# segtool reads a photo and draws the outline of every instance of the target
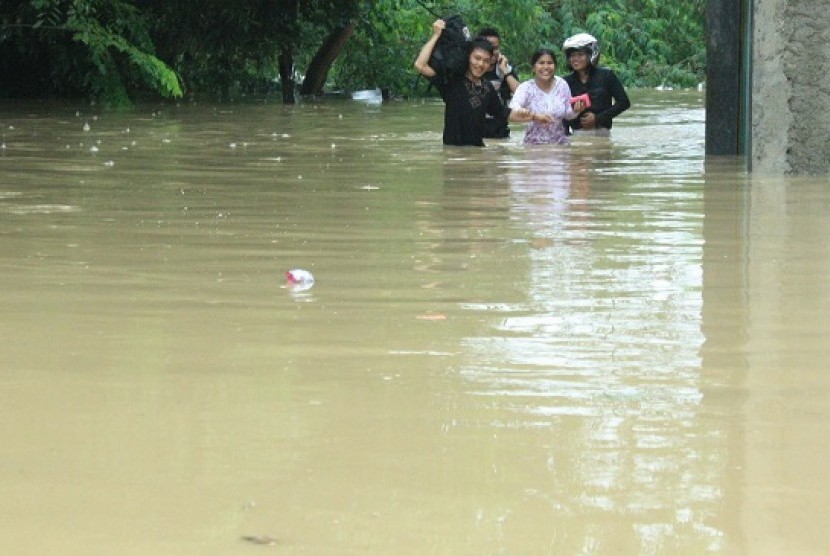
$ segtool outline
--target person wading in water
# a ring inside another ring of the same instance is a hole
[[[469,43],[468,67],[464,73],[445,77],[439,74],[429,64],[430,57],[445,26],[444,19],[438,19],[433,24],[433,34],[421,50],[414,64],[417,71],[429,79],[438,90],[445,104],[443,136],[443,143],[447,145],[468,146],[484,146],[485,118],[487,113],[503,115],[506,119],[517,122],[538,121],[550,121],[550,116],[542,114],[535,114],[524,108],[512,110],[504,105],[491,83],[483,77],[490,67],[493,50],[492,44],[484,38],[477,38]]]
[[[582,111],[577,118],[566,120],[567,125],[572,132],[609,136],[613,118],[630,108],[630,101],[622,84],[614,72],[608,68],[599,67],[600,49],[596,38],[586,33],[581,33],[565,39],[563,47],[567,61],[572,73],[564,77],[570,88],[572,98],[588,93],[590,100],[590,107]]]

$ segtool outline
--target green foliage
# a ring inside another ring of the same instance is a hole
[[[289,48],[299,64],[307,64],[333,26],[358,15],[362,3],[351,0],[203,0],[144,0],[142,4],[149,18],[154,20],[152,36],[161,57],[175,68],[189,94],[229,99],[241,94],[264,94],[273,84],[278,72],[278,58],[283,48]]]
[[[130,90],[148,88],[168,97],[180,97],[182,92],[175,72],[154,55],[146,21],[132,4],[124,0],[32,0],[28,2],[17,2],[16,10],[6,17],[0,47],[3,53],[0,63],[0,71],[13,72],[28,68],[16,89],[7,92],[27,95],[31,93],[69,95],[85,94],[109,106],[122,107],[131,105]]]
[[[549,7],[554,14],[560,13],[558,33],[564,38],[579,32],[587,32],[597,37],[602,47],[602,63],[615,69],[623,81],[630,86],[648,86],[665,85],[675,87],[692,87],[703,80],[705,73],[705,45],[704,36],[705,0],[692,0],[680,3],[671,3],[660,0],[609,0],[591,3],[590,8],[585,1],[562,0]]]
[[[379,0],[367,3],[359,21],[358,31],[336,63],[332,87],[347,90],[381,87],[395,94],[412,95],[424,94],[427,90],[426,83],[412,70],[412,64],[422,45],[430,36],[432,22],[438,17],[461,14],[473,34],[485,26],[496,26],[499,30],[508,55],[515,65],[529,59],[532,51],[547,42],[552,25],[551,17],[538,2],[531,0],[511,0],[484,2],[469,0],[425,3],[418,0]]]
[[[661,0],[609,0],[590,2],[583,0],[564,0],[552,1],[516,0],[486,1],[464,0],[426,2],[418,0],[379,0],[370,4],[361,19],[358,31],[337,63],[331,87],[348,90],[382,87],[403,95],[426,94],[427,88],[412,69],[412,62],[431,32],[431,24],[437,16],[461,14],[473,32],[484,26],[496,27],[500,31],[504,51],[524,79],[530,76],[530,55],[540,46],[552,47],[558,53],[565,38],[579,32],[589,32],[598,38],[602,46],[602,63],[615,69],[626,84],[631,87],[664,85],[676,87],[692,87],[703,80],[705,72],[704,0],[693,0],[681,3],[667,3]],[[566,60],[559,55],[559,73],[566,73]]]
[[[417,76],[412,72],[412,63],[414,56],[408,61],[408,53],[421,46],[416,43],[421,38],[413,33],[420,25],[418,14],[412,7],[413,2],[407,2],[399,0],[378,0],[367,5],[359,16],[357,30],[355,34],[346,46],[342,56],[337,60],[333,68],[333,88],[352,90],[381,87],[394,91],[409,91],[415,84]]]
[[[538,46],[549,46],[560,52],[565,37],[584,30],[598,37],[602,47],[602,63],[615,69],[627,86],[694,86],[703,79],[705,67],[704,16],[705,0],[673,3],[657,0],[343,0],[4,0],[0,9],[0,74],[21,77],[0,83],[0,96],[85,95],[115,106],[126,106],[137,94],[148,93],[175,99],[183,94],[230,98],[240,94],[266,95],[276,88],[280,55],[289,55],[299,77],[331,31],[346,22],[356,22],[356,30],[329,73],[328,89],[351,90],[380,87],[402,96],[425,94],[427,88],[411,65],[430,32],[434,18],[460,13],[474,32],[485,25],[498,28],[502,36],[503,50],[524,79],[530,76],[529,57]],[[559,57],[559,73],[566,73],[565,60]]]
[[[127,75],[141,77],[145,84],[155,89],[165,97],[181,97],[182,92],[176,75],[169,67],[147,51],[152,49],[152,44],[137,10],[129,4],[99,0],[95,2],[75,2],[67,11],[66,27],[73,32],[73,39],[89,49],[89,59],[95,69],[88,74],[90,92],[107,105],[128,106],[130,101],[127,89]],[[138,70],[137,74],[129,74],[120,67],[129,62]]]

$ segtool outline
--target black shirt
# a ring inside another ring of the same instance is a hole
[[[451,78],[446,84],[436,78],[432,81],[440,93],[445,103],[443,141],[444,145],[471,146],[484,146],[483,142],[485,123],[485,113],[502,116],[506,121],[511,111],[503,104],[498,94],[488,80],[483,79],[477,84],[472,82],[465,75]]]
[[[508,124],[507,118],[499,114],[490,114],[489,111],[486,115],[484,137],[495,138],[505,138],[509,137],[510,131]],[[500,77],[495,67],[484,74],[483,78],[491,82],[502,100],[503,104],[507,105],[512,96],[512,92],[507,82],[507,77],[511,75],[518,80],[518,76],[513,72]]]
[[[630,107],[630,101],[622,84],[614,72],[607,68],[597,68],[592,66],[589,70],[589,77],[587,83],[582,83],[578,75],[574,72],[564,77],[570,88],[572,96],[578,96],[588,92],[591,102],[591,107],[585,111],[595,112],[597,127],[612,129],[612,119]],[[573,129],[581,129],[581,123],[578,118],[574,120],[565,120],[566,125]]]

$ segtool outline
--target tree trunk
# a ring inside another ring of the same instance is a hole
[[[339,26],[332,31],[315,54],[308,67],[300,92],[302,96],[315,96],[321,94],[326,81],[329,69],[355,30],[355,22],[350,22],[344,25]]]
[[[282,48],[279,57],[279,72],[282,88],[282,96],[284,104],[294,104],[296,101],[295,91],[296,85],[294,78],[294,71],[293,52],[289,45]]]

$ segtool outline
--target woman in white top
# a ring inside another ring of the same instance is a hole
[[[556,59],[553,51],[542,47],[531,56],[534,78],[520,84],[510,102],[510,109],[525,108],[536,114],[551,116],[550,122],[532,121],[526,128],[523,143],[528,144],[570,144],[563,123],[563,119],[574,119],[585,107],[583,101],[578,101],[572,107],[570,87],[564,79],[555,75]]]

